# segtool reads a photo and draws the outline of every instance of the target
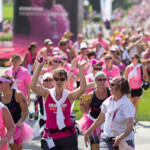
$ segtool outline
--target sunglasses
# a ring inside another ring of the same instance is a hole
[[[109,83],[112,88],[114,86],[118,84],[110,83]]]
[[[131,57],[131,59],[136,59],[136,57]]]
[[[62,60],[66,61],[67,59],[68,58],[63,58]]]
[[[0,84],[3,84],[2,80],[1,82],[0,80]]]
[[[62,81],[65,81],[67,79],[65,78],[60,78],[54,77],[55,82],[56,81],[60,81],[58,80]]]
[[[108,79],[102,78],[104,79],[100,78],[96,80],[99,81],[104,81],[104,82]]]
[[[101,71],[103,69],[101,68],[94,68],[95,71]]]
[[[60,44],[60,46],[65,46],[66,44],[67,43],[64,43]]]
[[[53,60],[54,63],[59,63],[59,64],[63,62],[61,61]]]
[[[112,58],[113,57],[109,57],[105,58],[105,60],[111,60]]]
[[[46,82],[52,82],[54,80],[52,79],[46,79],[42,81]]]

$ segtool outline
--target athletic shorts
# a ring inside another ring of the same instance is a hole
[[[100,150],[119,150],[119,146],[115,147],[111,146],[114,144],[114,141],[111,141],[104,137],[103,139],[103,136],[100,140],[100,145],[99,146]],[[128,145],[134,148],[135,147],[134,142],[134,140],[128,140],[126,141]]]
[[[68,137],[59,139],[53,139],[54,143],[55,143],[55,147],[54,147],[50,149],[48,147],[46,142],[44,140],[44,143],[43,141],[41,145],[43,150],[78,150],[78,146],[77,133],[74,134]]]
[[[142,88],[137,88],[139,89],[131,89],[131,97],[137,97],[135,96],[140,97],[141,97],[143,93],[143,92]]]

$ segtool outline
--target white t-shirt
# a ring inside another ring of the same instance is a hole
[[[135,109],[133,105],[129,99],[128,98],[128,103],[125,103],[123,104],[119,107],[117,112],[115,116],[113,122],[112,120],[112,125],[111,127],[113,131],[114,129],[114,135],[115,137],[123,133],[124,131],[125,133],[126,127],[126,118],[130,118],[130,117],[134,118],[135,113]],[[132,131],[126,138],[125,136],[125,140],[129,140],[134,139],[134,132]],[[104,104],[104,102],[101,106],[101,111],[105,114],[107,114],[107,108]],[[104,131],[105,134],[106,132],[107,136],[108,136],[111,137],[111,135],[109,136],[108,133],[108,131]]]
[[[104,51],[103,47],[102,49],[101,47],[97,52],[96,49],[93,49],[93,50],[96,54],[96,59],[97,59],[101,56]]]

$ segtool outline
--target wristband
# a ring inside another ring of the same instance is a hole
[[[70,71],[70,72],[74,72],[71,68]]]
[[[37,60],[39,63],[43,62],[43,58],[41,57],[39,58],[37,58]]]
[[[7,133],[6,136],[8,139],[9,141],[10,139],[10,137]]]
[[[20,119],[23,123],[23,119],[21,118]]]

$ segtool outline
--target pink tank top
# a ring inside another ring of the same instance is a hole
[[[56,119],[57,106],[53,99],[52,98],[50,94],[49,94],[46,101],[45,106],[45,108],[48,120],[47,118],[46,123],[46,128],[54,129],[58,129],[58,127]],[[71,113],[71,106],[68,96],[65,102],[64,102],[62,106],[63,114],[65,118],[64,122],[66,126],[67,127],[72,126],[74,124],[72,120],[71,119],[70,115]],[[68,130],[64,132],[57,132],[53,133],[50,135],[53,139],[57,139],[64,138],[70,136],[75,133],[77,132],[75,131],[77,130],[73,129],[73,133],[70,132],[70,130]],[[43,137],[47,137],[47,132],[44,131]]]
[[[36,59],[37,52],[34,56],[31,56],[31,52],[29,52],[28,55],[28,62],[29,64],[33,64],[35,59]]]
[[[87,75],[86,74],[86,79],[87,83],[93,82],[95,81],[91,78],[91,74]],[[89,89],[88,88],[85,92],[85,94],[87,94],[91,92],[92,90],[93,92],[93,88]],[[93,77],[94,77],[94,76],[93,75]]]
[[[68,73],[71,67],[71,64],[67,63],[65,67],[65,68]],[[74,85],[75,81],[70,81],[70,89],[73,90],[74,90]],[[72,77],[76,75],[78,72],[77,68],[74,68]]]
[[[128,80],[130,84],[130,88],[132,89],[136,89],[141,88],[142,81],[141,70],[141,66],[137,68],[137,76],[130,79],[128,79]],[[132,71],[133,68],[131,66],[129,69],[129,73],[128,74]]]
[[[0,105],[0,135],[1,139],[5,137],[6,133],[6,130],[4,122],[2,116],[2,107],[4,106],[1,102]],[[4,145],[6,146],[0,148],[0,150],[8,150],[8,144]]]

